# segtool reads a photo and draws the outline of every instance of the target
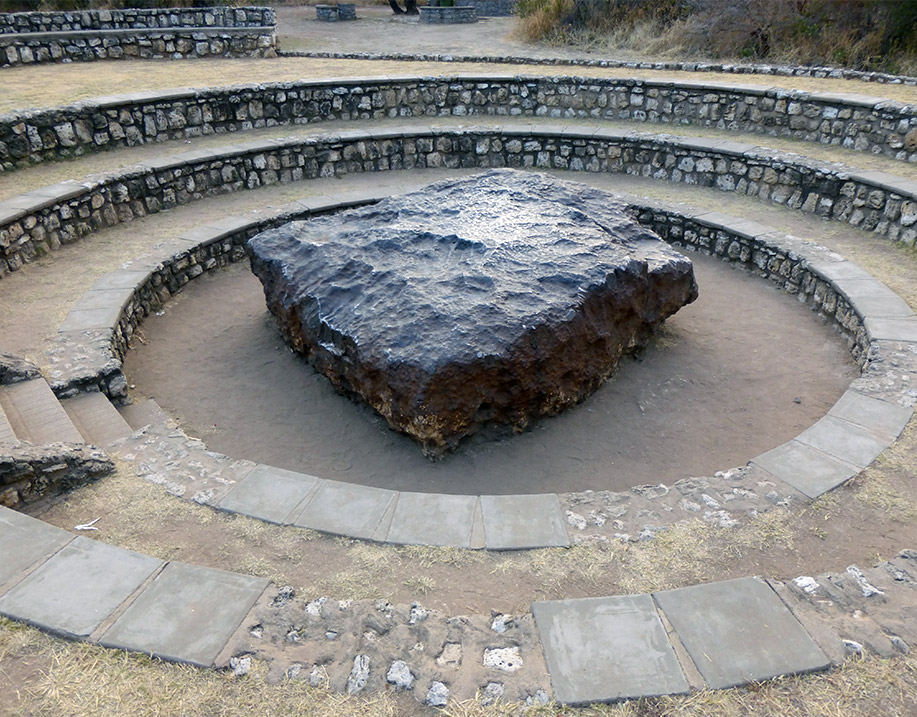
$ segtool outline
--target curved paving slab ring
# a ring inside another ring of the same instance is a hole
[[[13,271],[40,254],[91,233],[97,227],[109,226],[207,197],[276,183],[393,169],[510,167],[629,174],[735,192],[846,223],[908,245],[917,243],[917,182],[880,172],[864,172],[737,142],[636,133],[548,123],[526,127],[497,125],[463,129],[411,126],[381,131],[351,130],[333,134],[251,142],[212,150],[198,150],[152,160],[106,175],[53,185],[0,202],[0,275]]]
[[[755,85],[659,79],[563,77],[464,73],[443,77],[361,77],[244,85],[220,88],[157,90],[86,99],[72,105],[0,115],[0,140],[8,149],[0,157],[0,169],[10,170],[37,162],[79,156],[114,147],[126,147],[220,132],[243,132],[247,129],[343,121],[452,116],[464,121],[506,116],[568,120],[645,122],[649,124],[721,127],[728,124],[731,131],[787,137],[883,155],[904,161],[917,159],[917,146],[909,148],[908,135],[917,128],[917,107],[866,95],[810,92]]]
[[[339,482],[259,464],[235,474],[233,487],[218,487],[195,494],[196,501],[263,520],[380,542],[494,549],[516,549],[565,546],[572,542],[561,499],[555,494],[503,496],[468,496],[398,492]],[[896,343],[917,344],[917,318],[906,303],[863,269],[818,246],[781,235],[767,227],[718,213],[687,216],[668,206],[631,206],[631,210],[672,242],[672,227],[679,229],[677,244],[717,255],[760,272],[771,266],[771,278],[780,281],[785,290],[811,297],[813,308],[828,314],[845,335],[866,376],[884,361]],[[904,393],[872,390],[858,378],[825,417],[791,441],[752,459],[749,465],[812,499],[848,480],[872,463],[900,434],[913,412]],[[171,243],[154,256],[135,263],[157,268],[140,271],[132,265],[100,279],[100,286],[78,302],[60,329],[73,347],[73,335],[86,334],[91,343],[82,350],[98,355],[97,365],[119,367],[127,343],[114,338],[129,335],[153,306],[138,300],[170,262],[191,270],[189,280],[205,270],[187,259],[197,248],[224,241],[222,257],[243,257],[238,245],[263,227],[294,217],[334,211],[367,198],[311,205],[307,212],[298,204],[268,219],[228,219],[234,233],[220,227],[191,230],[188,245],[176,254]],[[82,317],[87,304],[100,307],[102,319]],[[917,373],[917,353],[910,353],[911,370]],[[695,225],[709,230],[690,239]],[[108,336],[108,342],[92,347],[98,336]],[[896,371],[906,369],[897,358]],[[106,287],[124,285],[117,292]]]
[[[533,603],[531,609],[537,629],[486,638],[491,645],[509,645],[483,651],[493,653],[497,679],[545,656],[555,699],[567,705],[682,693],[694,689],[731,687],[790,673],[827,669],[832,663],[793,614],[793,602],[784,602],[768,583],[757,578],[744,578],[656,593]],[[204,667],[224,667],[240,646],[240,627],[258,622],[259,609],[278,600],[266,579],[179,563],[162,561],[66,532],[0,506],[0,548],[43,543],[45,548],[0,574],[0,614],[58,635]],[[533,678],[548,689],[543,666]],[[840,649],[836,635],[828,646],[833,653]],[[81,600],[72,601],[73,585],[79,589]],[[521,615],[512,622],[532,619]]]

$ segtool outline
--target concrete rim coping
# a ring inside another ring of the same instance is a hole
[[[892,84],[917,85],[917,77],[830,67],[697,62],[685,61],[669,61],[661,62],[600,59],[586,59],[521,56],[466,55],[431,53],[380,53],[358,52],[280,51],[277,56],[341,59],[413,61],[468,63],[525,64],[560,66],[576,66],[717,73],[732,74],[748,74],[799,77],[834,78]]]
[[[155,180],[158,173],[199,171],[230,159],[259,154],[311,152],[347,145],[359,154],[363,142],[439,140],[509,141],[513,139],[568,143],[568,151],[584,141],[595,154],[588,161],[598,163],[595,170],[574,156],[570,164],[578,171],[600,171],[629,172],[621,157],[626,150],[635,153],[628,161],[640,167],[645,175],[669,181],[715,185],[721,190],[748,193],[767,178],[745,179],[753,170],[782,172],[786,175],[779,185],[762,187],[766,200],[784,205],[799,201],[797,208],[858,226],[864,223],[875,231],[912,243],[917,232],[901,211],[895,220],[874,210],[872,220],[838,189],[838,197],[823,195],[814,180],[850,185],[853,192],[889,192],[887,207],[896,201],[917,205],[917,182],[881,172],[862,172],[840,165],[806,160],[796,155],[770,152],[764,147],[728,141],[678,137],[674,135],[615,131],[569,126],[562,123],[540,123],[523,126],[480,124],[467,128],[434,127],[422,124],[389,130],[348,130],[297,137],[253,141],[214,149],[196,150],[150,160],[106,174],[86,177],[82,182],[63,182],[0,201],[0,229],[16,229],[20,219],[42,223],[42,212],[72,211],[66,202],[100,200],[99,206],[113,211],[117,200],[112,196],[119,185],[136,179]],[[37,250],[30,238],[16,240],[6,258],[13,270]],[[678,157],[689,159],[694,173],[693,153],[704,155],[708,167],[695,169],[702,181],[682,173]],[[331,165],[333,173],[380,171],[391,168],[389,164],[374,168],[339,157],[333,161],[351,162],[342,168]],[[714,168],[714,160],[736,162],[742,170],[737,174],[720,175]],[[652,164],[653,156],[641,158],[643,152],[666,152],[673,164]],[[482,161],[472,154],[476,166],[482,169],[493,166],[487,154]],[[620,154],[599,161],[596,154],[612,148]],[[456,154],[455,166],[462,166],[461,150],[449,149],[446,154]],[[20,226],[12,235],[13,239],[24,234]],[[206,196],[206,192],[187,198],[191,201]],[[107,224],[122,221],[117,215]],[[317,165],[326,160],[309,159]],[[272,182],[284,181],[279,175]],[[159,208],[143,211],[151,214]],[[405,166],[428,166],[422,163]]]
[[[258,464],[227,492],[208,502],[215,508],[274,522],[384,543],[442,545],[475,549],[515,549],[567,546],[571,541],[557,495],[473,496],[397,492],[333,481]],[[900,406],[851,386],[825,417],[792,440],[748,462],[813,500],[859,473],[895,441],[912,415],[912,408]],[[888,319],[888,311],[909,326],[917,325],[917,318],[902,300],[870,312],[869,302],[877,295],[896,297],[886,286],[859,267],[817,246],[786,237],[767,227],[716,212],[688,215],[665,205],[645,205],[644,210],[670,212],[764,246],[782,246],[789,253],[800,254],[810,270],[851,301],[873,348],[871,362],[882,362],[880,343],[872,326]],[[146,266],[185,257],[196,248],[268,223],[270,219],[247,220],[238,217],[233,230],[203,227],[188,233],[193,242],[174,255],[174,245],[164,247],[167,257],[151,257]],[[122,297],[135,295],[153,272],[134,269],[116,270],[99,281],[107,285],[124,283],[124,290],[113,298],[118,308],[107,315],[116,319],[108,325],[111,355],[118,356],[112,341],[128,301]],[[379,198],[313,204],[305,211],[301,205],[290,205],[287,219],[304,218],[374,201]],[[281,505],[265,505],[260,495],[277,489],[283,494]],[[341,508],[346,502],[361,506],[361,521],[354,522],[352,512]],[[900,336],[889,336],[889,341],[902,340]],[[529,519],[537,510],[538,520]]]
[[[202,100],[223,101],[237,100],[247,93],[266,91],[286,91],[355,86],[367,86],[372,93],[374,85],[391,84],[417,85],[425,82],[441,85],[453,82],[488,83],[516,82],[526,84],[559,80],[587,85],[627,86],[638,92],[657,89],[670,89],[700,92],[718,92],[752,102],[759,96],[799,103],[822,103],[841,110],[878,112],[893,122],[905,121],[917,115],[917,106],[880,97],[854,93],[816,92],[778,87],[684,80],[622,77],[594,78],[573,75],[554,78],[538,75],[499,73],[457,73],[440,77],[419,77],[415,75],[392,75],[327,78],[312,80],[254,83],[202,88],[180,87],[87,98],[68,105],[0,113],[0,125],[14,126],[45,114],[57,121],[89,121],[91,113],[118,110],[141,113],[148,107],[197,98]],[[798,136],[802,130],[796,130],[789,135],[803,142],[825,143],[811,132]],[[627,121],[677,126],[676,122],[656,122],[636,116],[631,111]],[[487,113],[460,116],[467,119],[475,118],[486,119],[501,116]],[[702,127],[708,126],[689,117],[680,117],[679,121]],[[97,150],[97,145],[90,143],[79,147],[89,154]],[[859,149],[855,146],[846,148],[852,151],[873,151],[869,148]],[[321,122],[321,118],[308,117],[309,124]],[[893,154],[885,154],[897,161],[908,161]],[[277,122],[278,126],[295,123]],[[421,121],[423,117],[411,116]],[[0,46],[4,36],[0,34]]]

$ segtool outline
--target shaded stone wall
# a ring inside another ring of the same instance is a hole
[[[461,76],[452,78],[397,80],[357,78],[349,81],[284,83],[196,91],[156,92],[85,101],[69,106],[0,116],[0,167],[7,170],[45,160],[70,157],[109,148],[288,124],[308,124],[322,121],[441,116],[515,116],[637,121],[657,124],[711,127],[825,143],[917,162],[917,107],[875,98],[864,98],[753,87],[616,79]]]
[[[53,185],[0,203],[0,276],[40,255],[102,228],[203,198],[276,183],[394,169],[512,167],[630,174],[736,192],[855,226],[913,247],[917,241],[917,183],[875,173],[853,174],[833,166],[775,152],[756,152],[752,146],[701,139],[690,140],[586,131],[580,137],[568,128],[546,126],[540,130],[508,128],[418,132],[415,136],[403,130],[347,138],[325,137],[268,141],[211,151],[190,152],[146,165],[136,165],[114,176],[78,184]]]
[[[94,9],[75,11],[0,13],[0,34],[17,33],[36,33],[149,28],[150,29],[204,27],[257,27],[275,25],[275,13],[273,8],[252,6],[238,7],[217,6],[205,8],[127,9]]]
[[[182,59],[217,56],[234,57],[274,57],[277,49],[274,12],[270,7],[214,7],[205,9],[181,8],[163,9],[91,10],[75,12],[45,12],[0,14],[0,67],[49,62],[66,62],[132,58],[161,58]]]
[[[477,22],[477,12],[475,7],[471,5],[465,5],[464,3],[461,5],[442,7],[434,6],[422,6],[418,8],[420,15],[420,23],[425,24],[455,24],[472,23]]]
[[[176,28],[160,30],[132,30],[92,31],[81,33],[55,33],[28,35],[0,36],[0,67],[49,62],[77,62],[133,58],[148,59],[191,59],[207,57],[276,57],[276,35],[273,28]]]

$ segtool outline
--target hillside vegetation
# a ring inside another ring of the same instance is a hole
[[[687,57],[839,66],[917,75],[917,0],[520,0],[521,32],[528,41],[586,44],[668,58]]]

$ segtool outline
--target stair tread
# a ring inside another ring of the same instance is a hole
[[[86,442],[102,446],[109,445],[117,440],[131,435],[133,430],[104,394],[96,392],[82,394],[63,400],[61,404]]]
[[[15,436],[20,440],[36,444],[44,444],[56,442],[70,442],[83,443],[83,438],[63,408],[46,381],[42,378],[38,378],[0,387],[0,402]]]
[[[0,405],[0,442],[17,443],[18,440],[2,407]]]
[[[164,423],[170,420],[168,414],[152,399],[146,399],[126,406],[124,406],[118,409],[122,416],[135,431],[147,425]]]

